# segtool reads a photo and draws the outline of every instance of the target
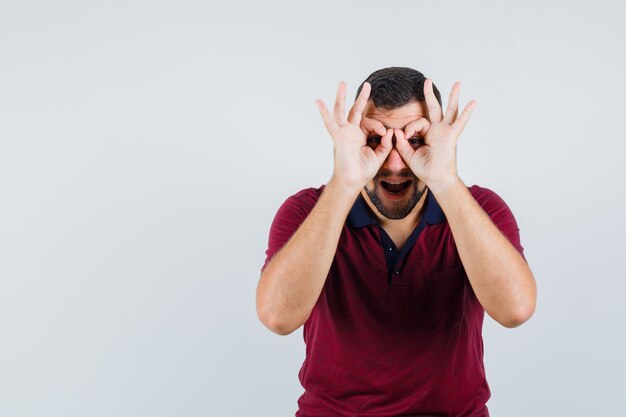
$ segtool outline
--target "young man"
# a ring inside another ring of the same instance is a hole
[[[306,392],[298,399],[300,417],[357,416],[488,416],[486,403],[490,396],[483,365],[482,325],[485,311],[501,325],[515,328],[530,318],[536,307],[536,283],[525,259],[515,218],[503,200],[491,190],[477,186],[466,187],[456,172],[456,143],[477,102],[472,100],[458,116],[459,83],[454,83],[444,115],[440,95],[430,79],[410,68],[387,68],[372,73],[360,87],[356,101],[346,116],[344,112],[346,85],[340,82],[332,114],[320,99],[316,103],[334,145],[334,173],[325,187],[305,189],[288,198],[279,210],[271,227],[266,260],[257,289],[257,311],[261,322],[276,334],[287,335],[302,325],[307,354],[298,377]]]

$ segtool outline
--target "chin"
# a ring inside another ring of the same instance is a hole
[[[409,190],[406,190],[404,195],[396,200],[386,196],[386,191],[383,190],[379,182],[374,182],[372,188],[365,186],[365,191],[371,202],[381,216],[393,220],[399,220],[408,216],[412,211],[420,200],[426,190],[425,186],[420,192],[418,189],[418,182],[414,181]]]

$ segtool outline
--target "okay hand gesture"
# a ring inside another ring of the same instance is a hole
[[[340,182],[352,188],[360,190],[375,176],[392,149],[393,128],[388,130],[379,122],[368,120],[361,125],[362,113],[365,108],[372,86],[366,82],[363,86],[359,96],[350,110],[347,119],[345,114],[346,86],[344,82],[339,82],[333,114],[331,115],[322,100],[316,100],[316,104],[326,127],[334,143],[334,170],[332,179]],[[380,143],[373,149],[367,145],[367,131],[374,132],[382,137]]]
[[[457,81],[452,87],[445,116],[442,113],[442,109],[434,95],[432,80],[428,78],[424,84],[424,93],[428,110],[428,117],[430,125],[424,136],[425,143],[416,149],[410,145],[407,139],[411,137],[411,133],[396,129],[395,132],[397,149],[403,159],[417,177],[424,181],[431,190],[444,187],[457,180],[458,176],[456,162],[456,147],[458,138],[466,125],[473,110],[478,102],[474,100],[470,101],[458,118],[458,99],[461,83]]]

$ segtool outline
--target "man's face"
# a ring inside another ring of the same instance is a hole
[[[404,161],[395,147],[396,139],[394,134],[393,141],[394,147],[376,175],[365,187],[365,191],[369,199],[381,215],[390,219],[401,219],[407,216],[415,207],[420,200],[426,189],[426,184],[416,177]],[[379,121],[388,129],[398,129],[403,130],[408,127],[406,139],[424,138],[422,134],[412,131],[410,124],[420,119],[426,118],[427,108],[425,103],[413,102],[391,110],[377,109],[370,99],[367,104],[362,117]],[[368,132],[368,145],[375,148],[380,141],[379,136],[373,132]]]

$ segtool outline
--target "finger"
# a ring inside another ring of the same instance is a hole
[[[345,103],[346,87],[345,82],[341,81],[338,86],[336,98],[334,108],[334,116],[336,123],[340,126],[344,125],[347,122],[345,114]]]
[[[323,101],[318,98],[315,102],[319,112],[323,120],[324,124],[326,128],[330,133],[332,131],[337,127],[332,117]]]
[[[407,138],[402,130],[398,129],[395,129],[396,143],[396,148],[398,152],[404,161],[408,164],[414,152],[413,148],[409,145]]]
[[[425,139],[426,134],[430,128],[430,124],[427,119],[422,118],[408,124],[405,128],[403,133],[406,139],[411,138],[417,135]]]
[[[455,122],[452,126],[455,130],[462,131],[469,120],[472,112],[478,103],[476,100],[473,100],[468,103],[463,111]]]
[[[447,108],[446,113],[444,119],[446,121],[450,124],[454,123],[457,117],[458,113],[458,101],[461,83],[457,81],[453,86],[451,90]]]
[[[426,102],[428,108],[429,118],[430,122],[440,122],[442,119],[442,111],[441,107],[438,102],[433,90],[433,84],[431,79],[427,79],[424,84],[424,94]]]
[[[348,119],[349,123],[357,125],[360,123],[362,117],[362,113],[364,110],[371,90],[371,86],[368,82],[364,82],[363,86],[357,99],[351,109],[349,113]]]
[[[405,139],[404,132],[400,129],[394,129],[394,135],[395,135],[397,140],[403,140]]]
[[[387,130],[383,124],[379,121],[375,119],[367,118],[367,117],[362,119],[362,124],[361,122],[362,129],[366,135],[373,132],[383,137],[387,132]]]
[[[389,129],[386,134],[382,136],[380,144],[376,147],[375,152],[379,159],[382,164],[387,157],[391,151],[393,147],[392,141],[392,137],[394,132],[393,129]]]

